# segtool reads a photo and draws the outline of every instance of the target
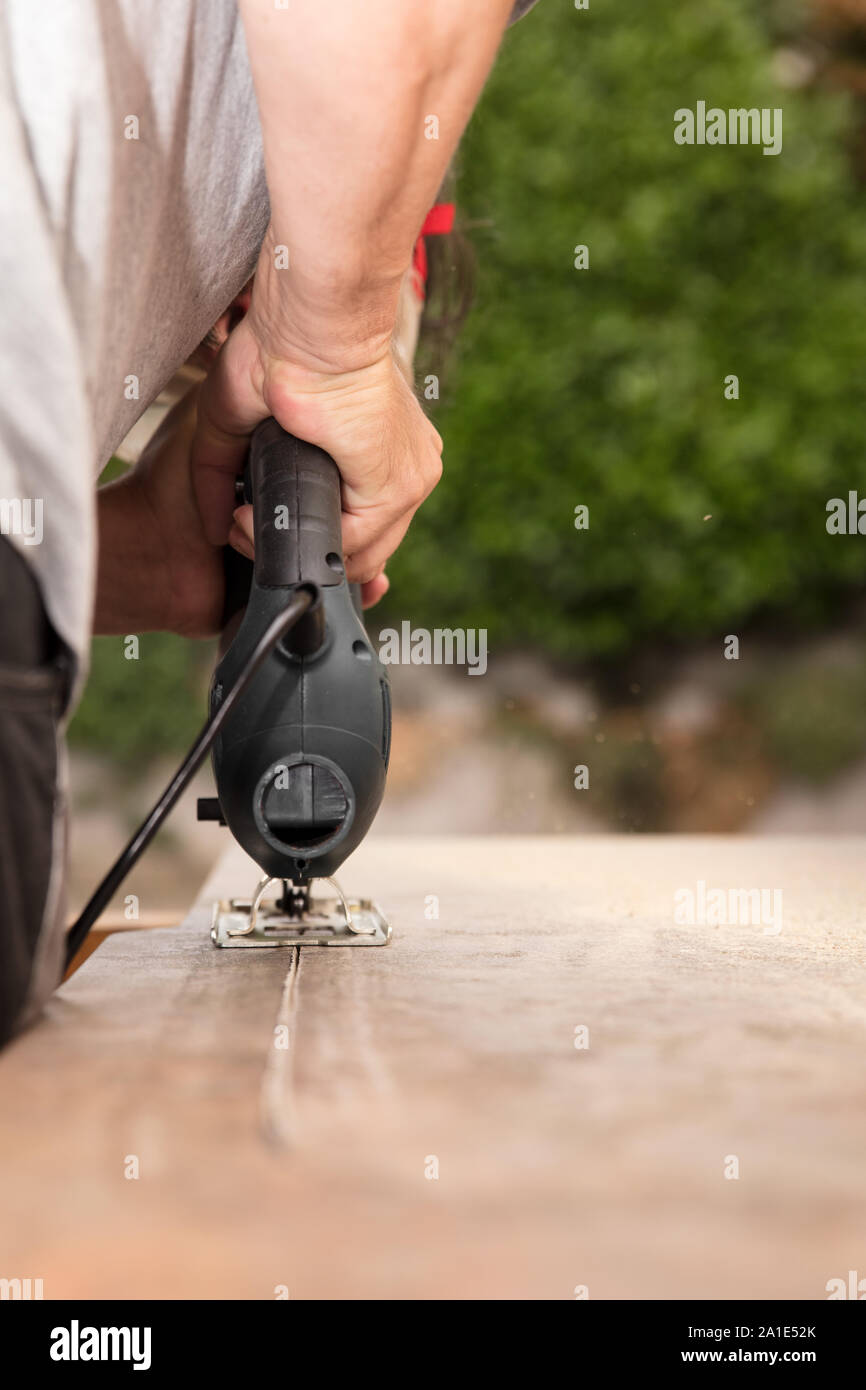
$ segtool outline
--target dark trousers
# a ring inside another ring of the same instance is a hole
[[[59,980],[62,963],[63,929],[62,888],[65,864],[65,811],[59,786],[60,726],[68,695],[70,662],[46,615],[38,585],[25,561],[5,537],[0,536],[0,1046],[34,1015]]]

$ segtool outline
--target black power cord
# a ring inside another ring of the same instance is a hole
[[[226,719],[260,667],[278,641],[291,629],[316,602],[318,595],[313,585],[295,590],[287,606],[265,631],[234,684],[208,720],[169,784],[94,892],[67,935],[65,969],[69,967],[93,925],[172,809],[206,756]]]

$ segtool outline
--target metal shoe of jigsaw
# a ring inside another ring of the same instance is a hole
[[[252,438],[244,491],[254,513],[255,563],[231,560],[248,594],[240,624],[214,673],[210,695],[212,715],[233,685],[262,635],[300,586],[312,592],[311,608],[270,653],[226,720],[212,750],[218,797],[199,801],[199,818],[221,821],[265,874],[251,899],[216,903],[211,936],[217,946],[314,945],[380,945],[388,942],[391,928],[374,902],[348,901],[332,877],[368,831],[382,800],[389,753],[391,718],[388,680],[363,626],[358,587],[348,585],[342,559],[340,481],[335,463],[323,450],[288,435],[272,418],[258,427]],[[317,878],[330,881],[334,893],[327,899],[310,899],[310,883]]]

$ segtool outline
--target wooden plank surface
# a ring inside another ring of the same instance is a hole
[[[208,907],[200,905],[178,929],[112,935],[61,990],[41,1023],[0,1056],[0,1276],[43,1278],[45,1296],[273,1298],[282,1285],[292,1298],[571,1297],[580,1285],[594,1298],[825,1297],[826,1281],[863,1267],[866,1244],[866,1023],[863,841],[636,838],[373,838],[360,848],[341,876],[346,889],[375,896],[392,916],[395,941],[383,950],[308,950],[288,984],[291,950],[217,951],[208,940]],[[773,936],[754,926],[683,926],[674,922],[673,893],[702,879],[710,886],[782,888],[783,929]],[[202,897],[249,892],[257,872],[236,849],[224,857]],[[273,1046],[280,1021],[290,1028],[290,1049]],[[589,1048],[575,1049],[575,1028],[589,1029]]]

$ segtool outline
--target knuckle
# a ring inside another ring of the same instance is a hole
[[[363,558],[361,562],[352,566],[350,577],[352,582],[367,584],[377,577],[382,568],[382,564],[374,559]]]
[[[428,469],[429,489],[431,492],[441,479],[444,469],[444,464],[440,453],[432,459]]]
[[[405,495],[407,504],[411,507],[417,507],[427,496],[429,490],[424,472],[417,471],[411,476]]]

